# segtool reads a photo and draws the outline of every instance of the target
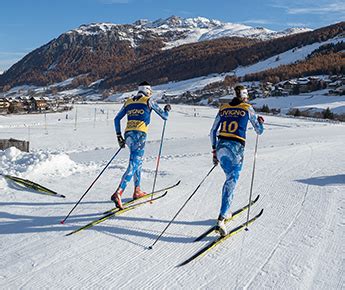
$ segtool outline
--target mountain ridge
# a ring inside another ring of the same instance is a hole
[[[30,53],[0,76],[0,89],[5,91],[14,86],[29,84],[43,86],[62,81],[75,76],[83,75],[83,83],[89,84],[99,79],[105,79],[101,85],[102,89],[115,87],[119,84],[126,84],[125,78],[129,75],[132,82],[134,76],[141,79],[144,75],[137,74],[137,70],[141,71],[146,74],[144,66],[152,67],[156,61],[158,66],[161,58],[167,56],[167,58],[177,57],[180,63],[187,63],[191,60],[184,57],[196,54],[204,58],[198,61],[203,68],[202,73],[224,72],[225,69],[232,70],[237,62],[239,65],[247,64],[242,60],[238,62],[239,55],[230,60],[235,65],[224,65],[220,59],[217,64],[207,68],[210,59],[232,52],[234,47],[243,48],[260,43],[270,46],[280,46],[279,42],[286,42],[289,38],[302,35],[309,37],[315,31],[305,31],[301,29],[288,29],[286,33],[293,33],[263,41],[263,28],[254,28],[240,24],[231,24],[204,18],[184,18],[173,16],[164,20],[149,21],[139,20],[132,24],[97,23],[79,26],[79,28],[70,30]],[[178,77],[169,75],[169,71],[176,70],[171,62],[165,65],[165,75],[160,72],[154,82],[159,83],[165,80],[177,80],[198,76],[202,72],[192,71],[188,74],[182,74]],[[336,34],[339,30],[343,31],[343,23],[335,25]],[[230,32],[226,29],[221,31],[220,26],[229,28],[229,24],[234,29]],[[190,27],[199,27],[191,34]],[[192,34],[198,30],[206,30],[201,33]],[[263,54],[259,57],[267,57],[272,56]],[[223,47],[224,51],[219,51],[218,47]],[[266,33],[278,33],[267,30]],[[302,40],[294,42],[304,44]],[[229,37],[230,33],[237,36]],[[259,37],[248,37],[257,35]],[[209,26],[213,30],[208,30]],[[249,27],[249,31],[245,27]]]

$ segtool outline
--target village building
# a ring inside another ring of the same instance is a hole
[[[35,111],[39,111],[40,112],[48,109],[48,104],[46,100],[44,98],[40,97],[31,97],[30,99],[33,105],[32,105]]]
[[[10,105],[10,103],[8,99],[6,98],[0,98],[0,113],[2,113],[7,112]]]

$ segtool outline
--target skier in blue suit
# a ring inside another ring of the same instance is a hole
[[[152,89],[149,83],[143,81],[139,86],[137,95],[128,99],[115,117],[114,122],[119,146],[123,148],[127,145],[130,151],[130,157],[128,166],[115,193],[111,196],[111,200],[115,203],[116,207],[122,209],[123,207],[121,197],[128,183],[133,177],[135,189],[134,188],[133,199],[139,198],[147,194],[141,190],[140,186],[142,165],[146,138],[152,110],[154,110],[163,120],[167,120],[168,116],[168,112],[172,109],[170,105],[165,105],[164,109],[161,109],[156,102],[151,99],[152,93]],[[125,131],[125,138],[122,138],[120,122],[122,118],[127,115],[127,125]]]
[[[248,103],[248,91],[243,85],[237,85],[234,89],[234,97],[230,103],[222,104],[216,117],[210,133],[212,148],[213,162],[216,166],[219,162],[226,176],[222,191],[222,197],[221,206],[218,218],[217,224],[220,234],[223,236],[227,234],[226,228],[224,223],[225,219],[231,217],[231,213],[229,211],[233,197],[235,187],[239,177],[243,162],[246,133],[248,121],[252,124],[257,134],[262,134],[264,130],[263,124],[264,120],[261,116],[257,116],[252,106]],[[217,141],[217,133],[219,128],[218,139]]]

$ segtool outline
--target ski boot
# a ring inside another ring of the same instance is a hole
[[[122,210],[123,208],[123,207],[122,203],[121,198],[123,191],[123,190],[119,188],[120,189],[117,189],[115,193],[111,196],[111,200],[114,202],[116,207]]]
[[[146,195],[147,195],[147,193],[141,190],[139,186],[135,187],[135,190],[133,194],[133,199],[137,199],[142,197]]]
[[[227,230],[225,224],[225,218],[221,216],[219,216],[217,222],[217,229],[222,237],[226,236],[227,234]]]

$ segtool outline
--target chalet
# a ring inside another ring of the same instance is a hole
[[[278,87],[278,86],[274,88],[271,92],[271,96],[288,96],[289,94],[284,88],[280,87]]]
[[[340,80],[336,80],[328,84],[328,88],[330,89],[334,89],[341,86],[342,85],[342,81]]]
[[[345,85],[345,76],[342,76],[340,79],[343,85]]]
[[[339,87],[334,90],[334,94],[339,95],[345,95],[345,85],[343,85]]]
[[[256,88],[249,88],[248,91],[248,93],[251,99],[254,99],[262,96],[263,94],[261,90],[262,89]]]
[[[33,110],[33,105],[31,101],[30,102],[30,97],[28,96],[21,96],[15,99],[19,101],[23,104],[23,108],[24,110],[29,112]]]
[[[7,112],[10,105],[10,103],[8,99],[6,98],[0,98],[0,112]]]
[[[311,91],[311,81],[309,79],[305,78],[299,78],[297,81],[298,92],[301,93],[306,93]]]
[[[291,90],[291,93],[293,89],[297,86],[297,82],[293,80],[289,80],[285,82],[282,85],[282,86],[285,90],[290,92]]]
[[[11,113],[24,112],[25,110],[24,104],[19,100],[17,99],[10,99],[10,104],[8,108],[8,112]]]
[[[34,110],[39,111],[47,110],[48,108],[48,104],[46,100],[40,97],[31,97],[30,99],[33,105]]]

